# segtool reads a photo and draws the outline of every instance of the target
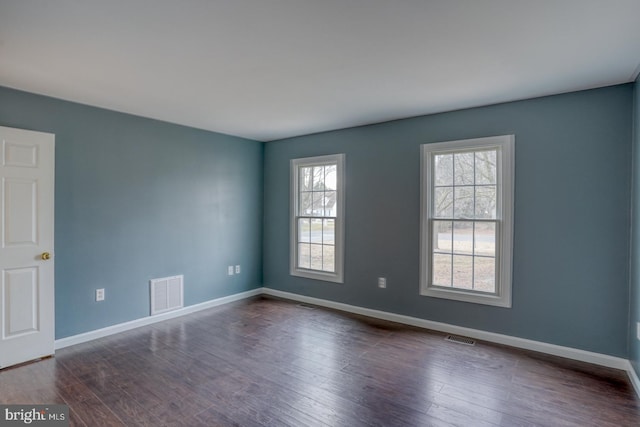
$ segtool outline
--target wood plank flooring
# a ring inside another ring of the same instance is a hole
[[[578,362],[482,342],[473,347],[444,341],[444,334],[285,301],[262,297],[220,307],[59,350],[54,358],[0,371],[0,403],[68,403],[72,425],[85,426],[477,426],[640,426],[640,404],[624,372]]]

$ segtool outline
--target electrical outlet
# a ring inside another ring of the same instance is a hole
[[[103,288],[99,289],[96,289],[96,301],[104,301],[105,297],[105,289]]]
[[[231,276],[234,274],[234,266],[230,265],[229,267],[228,265],[228,275]]]
[[[235,273],[238,274],[241,272],[241,268],[240,265],[236,265],[235,268]]]
[[[378,280],[378,287],[381,288],[386,288],[386,278],[382,277],[379,277]]]
[[[640,340],[640,322],[637,322],[637,339]]]

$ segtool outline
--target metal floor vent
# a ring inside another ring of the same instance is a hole
[[[315,308],[315,307],[310,305],[304,304],[300,303],[302,304],[297,304],[298,307],[304,308],[310,310],[314,310]]]
[[[461,344],[467,345],[474,346],[476,342],[472,339],[467,337],[452,335],[447,335],[445,339],[447,341],[449,341]]]

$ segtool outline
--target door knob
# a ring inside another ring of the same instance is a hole
[[[43,252],[41,256],[42,260],[49,260],[51,257],[50,253],[48,252]]]

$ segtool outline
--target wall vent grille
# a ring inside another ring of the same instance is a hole
[[[150,282],[151,316],[178,309],[184,306],[183,296],[183,275],[153,279]]]
[[[447,335],[445,338],[446,341],[467,345],[474,346],[476,342],[472,339],[467,337],[452,335]]]

